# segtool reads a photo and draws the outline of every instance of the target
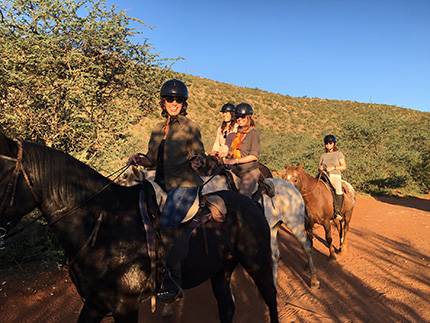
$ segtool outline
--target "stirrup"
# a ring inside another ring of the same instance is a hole
[[[183,289],[181,287],[172,277],[169,269],[167,268],[162,270],[164,271],[162,286],[156,295],[157,300],[161,301],[162,302],[171,302],[177,299],[182,297],[183,293]]]

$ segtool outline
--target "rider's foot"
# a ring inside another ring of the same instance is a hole
[[[158,301],[165,302],[171,302],[177,299],[182,297],[183,293],[183,291],[181,287],[171,278],[168,279],[168,280],[164,282],[163,286],[157,293],[156,297]]]

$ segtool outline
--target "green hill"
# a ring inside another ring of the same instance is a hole
[[[345,153],[348,169],[343,172],[343,177],[359,191],[378,194],[419,194],[428,191],[430,186],[429,174],[430,144],[430,113],[422,112],[395,106],[311,98],[298,98],[276,94],[256,89],[235,86],[198,77],[185,75],[176,75],[189,85],[189,117],[200,125],[206,151],[210,153],[216,131],[222,120],[219,110],[224,103],[230,102],[235,104],[246,102],[253,106],[258,129],[261,135],[262,146],[261,159],[272,171],[281,171],[286,163],[296,165],[305,162],[305,170],[312,174],[316,174],[318,161],[324,147],[322,140],[325,135],[331,133],[338,137],[338,146]],[[157,122],[161,120],[161,116],[156,112],[145,117],[136,125],[132,127],[123,158],[136,151],[145,152],[151,128]]]

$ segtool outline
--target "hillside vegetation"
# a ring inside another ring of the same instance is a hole
[[[285,164],[297,165],[303,162],[308,173],[316,175],[319,158],[324,148],[323,139],[326,134],[334,134],[338,140],[338,146],[345,153],[348,169],[342,174],[358,191],[377,194],[420,194],[429,190],[430,161],[430,113],[417,111],[394,106],[312,98],[298,98],[276,94],[256,89],[245,88],[187,75],[175,75],[187,83],[190,92],[189,117],[199,123],[207,153],[210,153],[217,128],[222,120],[219,110],[224,103],[230,102],[235,104],[246,102],[253,106],[258,129],[261,135],[261,162],[265,163],[272,171],[283,171]],[[151,127],[162,118],[156,114],[145,117],[131,129],[131,136],[126,144],[129,153],[137,151],[146,152]]]

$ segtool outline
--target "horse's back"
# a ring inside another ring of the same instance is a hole
[[[273,184],[275,190],[273,199],[266,195],[264,195],[265,214],[268,222],[271,227],[278,222],[283,222],[289,227],[294,227],[297,225],[301,225],[304,223],[305,211],[304,201],[299,191],[291,183],[280,178],[266,178],[264,182],[269,182]]]

